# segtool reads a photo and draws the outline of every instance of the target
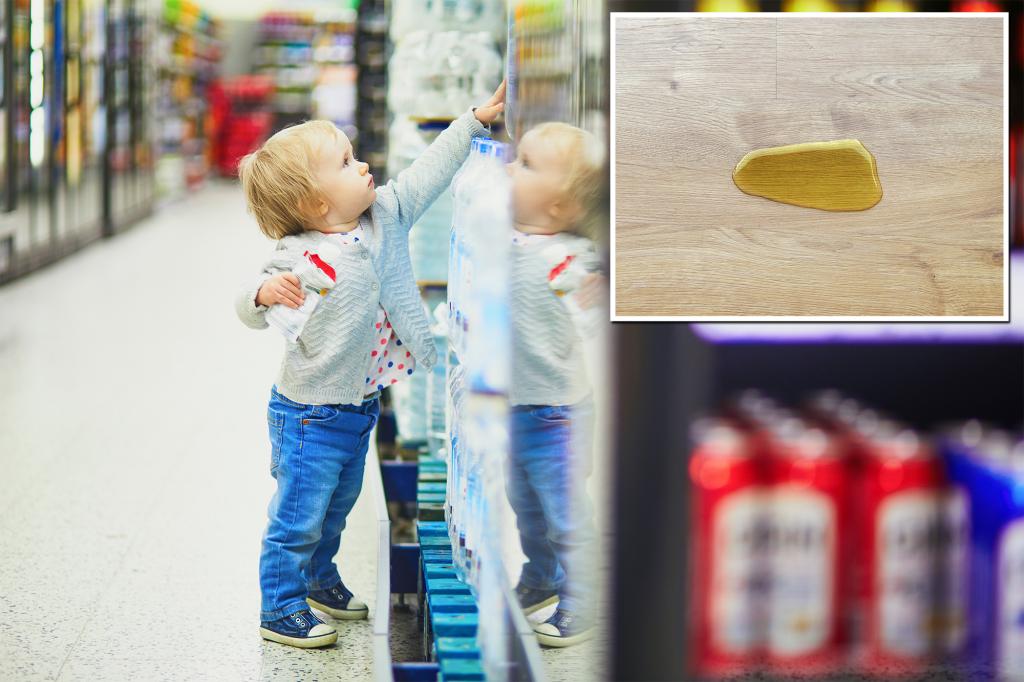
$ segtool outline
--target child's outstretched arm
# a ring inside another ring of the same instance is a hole
[[[377,189],[376,205],[394,216],[400,224],[409,229],[448,186],[468,154],[472,138],[483,134],[504,108],[505,86],[504,80],[494,94],[485,104],[463,114],[438,136],[432,144],[416,159],[412,165],[382,187]]]
[[[295,309],[301,306],[304,296],[299,278],[288,270],[294,265],[292,255],[279,244],[257,278],[241,288],[236,297],[235,306],[238,317],[245,325],[255,329],[262,329],[268,326],[264,315],[271,304],[281,303]]]

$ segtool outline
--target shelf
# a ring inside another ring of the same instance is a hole
[[[785,344],[812,343],[949,343],[953,344],[998,343],[1018,344],[1024,342],[1024,251],[1010,252],[1010,323],[745,323],[699,323],[692,326],[698,336],[714,344],[746,343]]]

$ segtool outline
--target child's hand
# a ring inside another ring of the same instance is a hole
[[[489,100],[481,106],[474,109],[475,116],[480,123],[487,125],[493,122],[504,109],[506,83],[504,79],[495,92]]]
[[[299,308],[303,303],[304,295],[300,281],[297,276],[289,272],[285,272],[274,276],[264,282],[257,293],[256,298],[257,305],[268,306],[280,303],[294,309]]]
[[[604,299],[606,291],[607,280],[603,275],[592,273],[586,276],[582,281],[576,295],[576,300],[579,306],[583,309],[588,309],[596,306],[601,303]]]

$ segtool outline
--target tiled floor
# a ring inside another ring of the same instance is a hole
[[[124,235],[94,245],[44,270],[0,288],[0,475],[0,680],[370,680],[372,666],[370,621],[338,623],[338,645],[309,652],[262,641],[258,632],[258,559],[266,509],[273,491],[265,429],[266,399],[280,356],[281,339],[273,333],[248,330],[237,321],[232,308],[235,288],[258,268],[272,244],[258,233],[235,184],[216,184],[182,202],[164,208]],[[374,609],[376,539],[372,498],[364,493],[350,516],[339,557],[343,579]],[[573,649],[544,651],[542,655],[550,680],[596,680],[608,642],[602,637]],[[597,478],[592,487],[598,496],[605,485]]]
[[[237,321],[231,305],[235,286],[257,267],[270,247],[245,212],[240,193],[231,185],[215,187],[162,211],[126,234],[91,247],[43,271],[0,288],[0,500],[0,679],[128,680],[368,679],[371,671],[370,622],[339,623],[339,645],[320,651],[303,651],[263,641],[258,634],[258,558],[266,508],[273,491],[265,427],[266,396],[277,366],[281,341],[272,334],[252,332]],[[376,542],[372,497],[363,494],[350,517],[339,558],[344,580],[373,608]]]

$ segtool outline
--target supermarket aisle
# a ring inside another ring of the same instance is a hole
[[[240,192],[234,184],[218,184],[164,210],[127,234],[92,247],[34,275],[0,289],[0,386],[0,502],[0,583],[17,587],[0,595],[0,679],[112,680],[117,679],[362,679],[370,674],[370,623],[339,624],[339,645],[322,651],[302,651],[264,642],[259,638],[257,563],[266,507],[273,490],[265,428],[266,397],[279,359],[280,340],[274,334],[249,331],[233,316],[233,288],[258,265],[270,247],[245,212]],[[374,609],[375,544],[372,499],[364,494],[350,517],[340,554],[345,581]]]

